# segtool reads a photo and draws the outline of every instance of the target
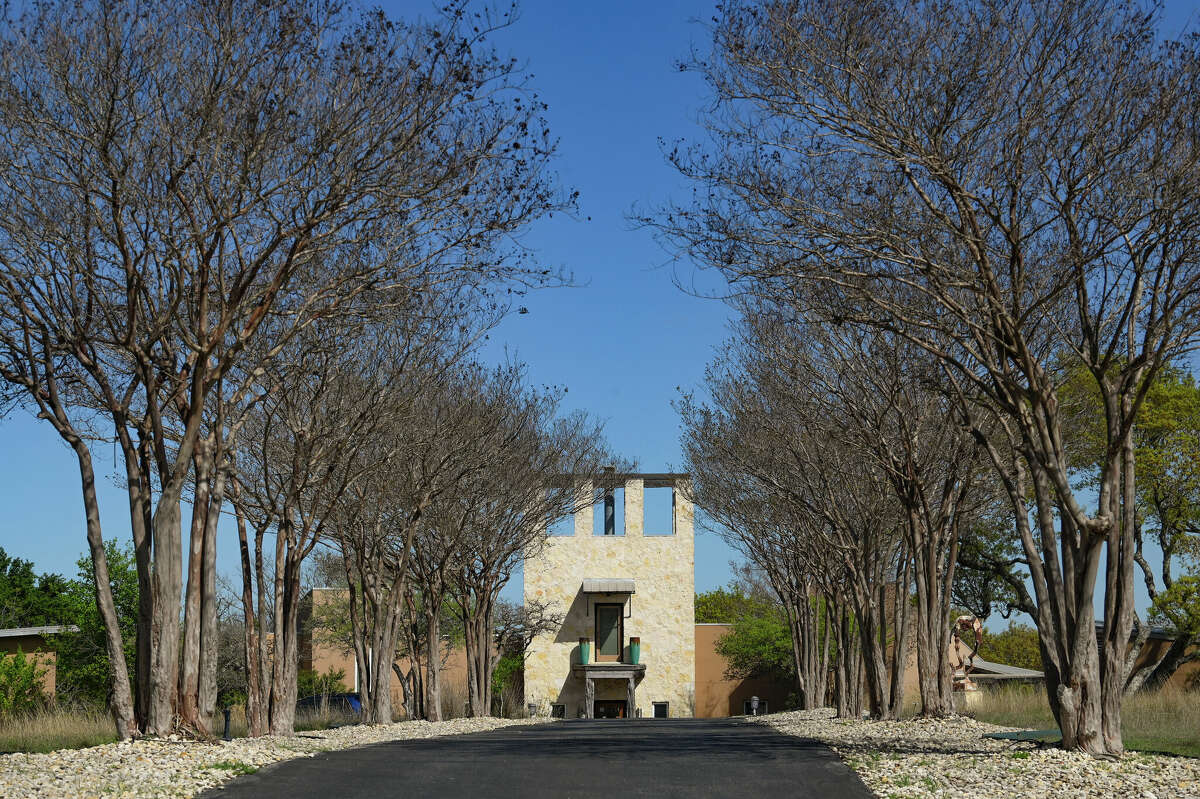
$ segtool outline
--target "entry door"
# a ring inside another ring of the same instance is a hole
[[[595,700],[594,717],[599,718],[613,719],[626,717],[626,700]]]
[[[623,636],[623,605],[617,604],[597,604],[595,608],[596,626],[596,640],[597,644],[596,655],[597,662],[619,662],[622,654]]]

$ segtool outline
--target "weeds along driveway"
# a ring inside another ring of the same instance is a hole
[[[307,797],[377,798],[382,797],[594,797],[598,795],[672,797],[843,797],[857,799],[873,796],[854,773],[825,745],[780,734],[768,726],[735,719],[639,719],[631,720],[569,720],[552,724],[506,728],[485,733],[378,744],[279,763],[201,795],[213,799],[303,799]]]

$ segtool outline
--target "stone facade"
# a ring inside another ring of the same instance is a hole
[[[624,621],[621,663],[631,663],[629,638],[640,637],[640,663],[645,669],[635,679],[636,710],[646,717],[653,716],[653,703],[666,702],[670,717],[695,715],[694,530],[690,482],[686,475],[629,475],[624,483],[624,535],[593,535],[593,509],[589,506],[574,516],[574,535],[549,537],[543,550],[523,564],[525,601],[538,600],[566,616],[560,630],[537,637],[527,650],[524,674],[526,703],[535,704],[539,713],[549,714],[554,705],[562,705],[567,717],[587,715],[586,680],[580,667],[580,637],[593,638],[591,660],[595,662],[595,603],[623,603]],[[672,534],[645,536],[644,489],[647,484],[673,487]],[[595,700],[627,699],[627,679],[594,678]],[[634,593],[583,593],[584,580],[633,580]],[[583,484],[580,490],[592,495],[591,484]]]

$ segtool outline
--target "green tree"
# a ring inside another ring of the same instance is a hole
[[[70,582],[56,574],[36,574],[31,561],[10,556],[0,547],[0,628],[53,625],[70,623],[72,607],[67,597]]]
[[[106,705],[110,683],[110,661],[106,651],[104,626],[97,606],[93,567],[90,555],[85,554],[76,561],[78,578],[68,582],[64,598],[69,608],[69,622],[78,627],[78,632],[67,632],[54,637],[54,645],[57,651],[56,693],[59,699],[100,706]],[[139,593],[134,553],[131,543],[121,545],[110,539],[105,546],[112,592],[119,621],[131,684],[136,686],[134,670],[136,627]]]
[[[695,600],[695,623],[732,623],[751,610],[753,604],[758,600],[753,600],[742,590],[735,585],[728,588],[718,588],[702,593],[697,593]]]
[[[1007,629],[998,633],[984,633],[978,656],[988,661],[1035,670],[1043,670],[1037,630],[1029,626],[1010,621]]]
[[[734,580],[729,586],[698,594],[696,600],[696,622],[701,623],[728,623],[731,629],[716,641],[716,652],[726,659],[726,677],[732,679],[759,677],[792,683],[796,679],[790,628],[783,606],[764,592]]]
[[[45,670],[38,667],[36,658],[27,658],[19,648],[15,654],[0,654],[0,719],[7,718],[15,714],[29,712],[45,702],[40,680]]]
[[[727,660],[726,677],[733,679],[760,677],[790,683],[795,683],[795,671],[791,648],[791,636],[782,606],[764,613],[743,615],[733,623],[730,632],[718,639],[715,650]]]

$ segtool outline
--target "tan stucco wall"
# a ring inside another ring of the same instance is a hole
[[[43,692],[48,697],[54,697],[56,688],[56,654],[41,635],[30,635],[0,639],[0,654],[14,654],[19,651],[23,653],[27,662],[32,661],[36,663],[36,668],[40,675],[40,680]]]
[[[761,678],[733,680],[725,678],[726,659],[716,651],[717,640],[731,629],[730,624],[695,624],[696,655],[696,717],[711,718],[741,715],[745,712],[744,703],[755,696],[766,702],[766,709],[770,712],[777,712],[785,709],[791,688],[788,684]]]
[[[583,679],[571,675],[571,664],[579,662],[579,637],[592,639],[592,661],[595,657],[593,604],[600,602],[625,602],[624,659],[628,658],[628,638],[641,637],[640,663],[647,665],[644,678],[636,685],[636,702],[643,716],[652,716],[652,702],[667,701],[670,716],[693,716],[695,694],[694,557],[693,508],[688,480],[679,479],[674,490],[673,535],[644,536],[644,483],[636,478],[625,482],[625,535],[592,535],[593,511],[589,506],[575,516],[574,536],[550,536],[541,552],[524,563],[524,594],[526,601],[540,600],[566,616],[558,632],[545,634],[533,640],[525,659],[525,702],[537,704],[539,713],[549,713],[551,704],[564,703],[567,717],[579,715],[584,699]],[[628,599],[623,595],[584,595],[579,591],[584,578],[634,579],[636,592]],[[596,681],[596,699],[625,699],[625,686],[616,680]],[[579,487],[587,495],[591,493],[590,484]]]

